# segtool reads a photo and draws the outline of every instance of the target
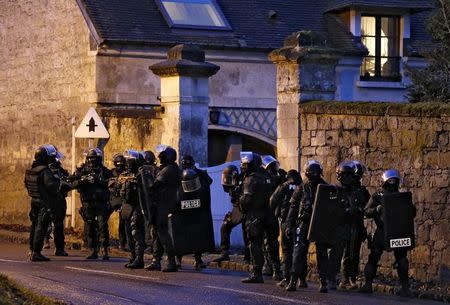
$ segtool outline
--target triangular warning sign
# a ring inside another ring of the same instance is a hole
[[[90,107],[88,111],[75,133],[75,138],[109,138],[109,134],[103,123],[101,119],[93,107]]]

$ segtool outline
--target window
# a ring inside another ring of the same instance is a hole
[[[369,49],[369,54],[364,58],[361,70],[361,80],[376,80],[401,81],[400,70],[400,56],[399,23],[399,17],[385,16],[361,16],[361,35],[362,43]]]
[[[221,11],[215,0],[156,0],[159,7],[170,27],[189,28],[197,28],[229,30],[231,28]]]

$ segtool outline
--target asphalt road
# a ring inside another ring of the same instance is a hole
[[[109,261],[88,261],[83,258],[87,253],[80,251],[70,251],[70,257],[61,258],[50,255],[52,262],[29,263],[26,257],[27,249],[26,245],[0,244],[0,272],[9,276],[21,284],[40,294],[63,300],[69,304],[83,305],[108,304],[121,304],[128,305],[143,304],[194,305],[213,304],[221,305],[244,304],[260,305],[265,304],[295,304],[304,305],[308,304],[339,305],[367,305],[384,304],[388,305],[409,304],[437,305],[442,303],[377,294],[371,295],[336,291],[326,294],[317,293],[318,285],[311,284],[308,288],[289,293],[276,286],[274,281],[269,278],[262,284],[240,284],[240,279],[247,275],[241,272],[223,271],[216,269],[206,269],[200,272],[194,271],[192,266],[184,265],[182,271],[175,273],[150,272],[145,270],[128,270],[122,266],[128,260],[123,257],[114,257]]]

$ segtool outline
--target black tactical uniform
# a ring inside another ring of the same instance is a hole
[[[46,144],[40,147],[36,150],[34,160],[31,169],[27,170],[25,174],[25,186],[31,199],[31,207],[29,215],[31,221],[30,234],[30,261],[48,261],[49,259],[41,254],[46,231],[50,221],[50,215],[51,207],[55,205],[60,187],[60,180],[54,176],[48,166],[51,157],[56,154],[56,150],[53,145]]]
[[[384,183],[382,189],[373,194],[364,211],[366,217],[374,220],[376,225],[376,230],[372,237],[369,240],[369,246],[370,252],[367,263],[364,270],[366,283],[361,287],[360,292],[367,293],[372,293],[372,282],[376,275],[378,264],[385,249],[384,242],[384,222],[382,216],[382,197],[386,194],[399,192],[400,178],[399,172],[396,170],[389,170],[383,173],[383,179]],[[410,296],[408,275],[409,263],[407,257],[407,249],[398,249],[393,251],[395,258],[395,262],[393,266],[397,271],[401,285],[400,296]]]
[[[121,187],[120,195],[122,200],[121,217],[125,222],[125,229],[127,236],[128,246],[130,250],[130,262],[124,266],[131,269],[140,269],[144,267],[145,234],[144,221],[141,209],[139,204],[138,181],[137,177],[140,159],[140,153],[134,150],[127,150],[124,156],[126,160],[126,170],[119,175],[118,182]]]
[[[287,223],[286,223],[290,205],[290,200],[295,190],[302,182],[300,174],[295,170],[290,170],[287,174],[287,181],[278,186],[277,188],[270,198],[270,203],[271,209],[275,216],[278,220],[283,233],[287,227]],[[281,234],[281,245],[283,260],[283,280],[279,284],[279,286],[283,286],[290,282],[290,270],[292,266],[293,243],[293,239],[287,239],[286,234]]]
[[[245,215],[245,224],[249,241],[249,245],[252,262],[252,271],[249,277],[241,281],[244,283],[263,283],[262,270],[264,262],[263,246],[264,240],[264,232],[273,225],[274,218],[272,215],[269,204],[272,186],[265,170],[260,167],[260,157],[256,154],[247,152],[243,152],[241,155],[242,168],[244,173],[243,190],[239,202],[242,210]]]
[[[349,210],[350,216],[349,223],[350,221],[350,238],[345,247],[343,257],[343,271],[344,277],[339,286],[342,289],[357,289],[356,279],[359,274],[359,269],[360,251],[361,245],[367,237],[367,231],[364,225],[364,209],[370,198],[370,194],[367,190],[361,183],[364,172],[364,167],[359,161],[352,161],[355,164],[356,170],[351,188],[352,192]]]
[[[61,188],[57,195],[57,199],[55,202],[54,206],[51,207],[51,219],[53,223],[54,240],[55,248],[55,256],[65,256],[69,255],[65,251],[64,221],[66,216],[67,204],[66,199],[68,191],[71,189],[70,185],[66,182],[69,174],[62,166],[58,158],[54,158],[53,162],[49,166],[55,178],[60,180]]]
[[[108,219],[110,215],[109,200],[110,193],[108,187],[109,179],[113,176],[110,170],[103,166],[102,160],[103,158],[101,150],[97,148],[95,149],[90,149],[86,157],[86,163],[81,165],[69,179],[73,182],[72,186],[77,189],[80,194],[82,206],[80,212],[86,224],[88,246],[92,252],[86,259],[98,259],[98,253],[99,241],[104,251],[103,259],[108,261],[109,257],[108,253],[109,241]]]
[[[111,171],[113,176],[110,180],[108,185],[110,192],[110,213],[111,215],[114,211],[120,211],[121,206],[122,202],[120,195],[120,185],[118,182],[118,178],[121,173],[125,171],[125,159],[123,154],[116,154],[113,158],[114,167]],[[119,212],[119,225],[118,229],[119,239],[119,248],[123,249],[127,249],[127,240],[125,227],[125,223],[121,216]]]
[[[158,155],[161,165],[153,186],[152,191],[155,196],[155,219],[157,235],[167,257],[168,262],[166,267],[162,272],[175,272],[177,269],[172,241],[169,233],[168,222],[168,215],[175,210],[179,201],[179,197],[178,193],[181,181],[181,174],[180,169],[176,163],[177,154],[173,148],[163,145],[157,146]],[[161,254],[160,252],[159,255],[154,254],[154,260],[152,265],[160,266]],[[158,268],[152,268],[149,270],[154,270]]]
[[[292,265],[290,282],[286,288],[287,291],[295,291],[297,286],[297,281],[300,280],[300,287],[304,288],[307,287],[306,277],[307,275],[307,256],[310,243],[307,238],[311,219],[316,192],[319,184],[327,184],[321,177],[323,171],[320,163],[313,160],[308,162],[305,168],[305,175],[308,179],[304,184],[297,187],[290,200],[290,208],[287,219],[287,228],[285,232],[289,237],[294,239],[293,261]],[[319,271],[319,275],[321,280],[321,291],[323,291],[323,279],[326,277],[328,256],[323,257],[323,252],[321,246],[316,244],[317,249],[317,259]]]

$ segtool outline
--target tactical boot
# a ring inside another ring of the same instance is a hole
[[[87,259],[98,259],[98,254],[97,250],[92,250],[91,254],[90,255],[85,258]]]
[[[46,257],[39,252],[33,252],[30,257],[30,261],[34,262],[43,261],[50,261],[50,259]]]
[[[405,280],[401,281],[401,288],[398,294],[402,297],[411,297],[411,292],[409,288],[409,282],[408,280]]]
[[[175,258],[174,256],[169,256],[168,259],[166,267],[161,271],[164,272],[176,272],[178,271],[176,263]]]
[[[242,283],[264,283],[263,276],[261,271],[253,271],[250,275],[250,276],[241,280]]]
[[[134,262],[134,261],[136,258],[136,256],[134,255],[132,255],[129,260],[125,265],[124,263],[124,267],[129,268],[129,265]]]
[[[177,269],[181,269],[182,267],[182,256],[176,256],[176,259],[175,260]]]
[[[328,289],[333,290],[337,290],[337,283],[335,279],[331,279],[333,280],[329,280],[328,283]]]
[[[373,293],[372,284],[372,280],[366,280],[366,281],[362,287],[360,288],[358,292],[363,293]]]
[[[319,292],[322,293],[328,293],[327,283],[326,280],[322,280],[320,281]]]
[[[340,282],[339,287],[339,289],[344,290],[345,290],[349,289],[351,285],[350,282],[349,278],[347,277],[346,277]]]
[[[308,286],[307,282],[305,278],[300,278],[299,281],[298,287],[301,288],[307,288]]]
[[[109,252],[107,247],[105,247],[103,253],[102,260],[109,260],[110,256],[109,258]]]
[[[54,255],[57,256],[68,256],[68,253],[66,252],[62,249],[56,249]]]
[[[138,255],[132,263],[128,264],[127,268],[134,269],[143,269],[144,267],[144,261],[142,256]]]
[[[161,271],[161,266],[160,259],[156,259],[154,258],[151,264],[145,267],[146,270],[153,271]]]
[[[213,260],[212,261],[212,262],[221,263],[223,261],[230,261],[230,258],[228,252],[222,252],[221,256],[220,256],[217,258]]]
[[[292,276],[289,283],[286,287],[286,291],[296,291],[297,287],[298,278],[296,276]]]
[[[283,278],[282,272],[279,270],[277,271],[275,271],[272,276],[273,280],[276,281],[281,281]]]
[[[201,271],[201,269],[206,268],[206,265],[201,258],[200,259],[196,259],[194,263],[194,269],[197,271]]]
[[[265,264],[263,267],[262,271],[262,275],[268,276],[272,276],[273,275],[273,271],[272,266],[268,265],[270,264]]]
[[[356,281],[356,277],[351,277],[350,280],[350,284],[349,288],[350,290],[354,290],[358,289],[358,285]]]

